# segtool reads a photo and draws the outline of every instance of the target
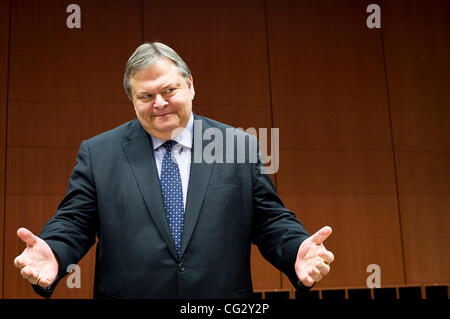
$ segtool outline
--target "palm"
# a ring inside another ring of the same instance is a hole
[[[298,252],[298,257],[302,263],[305,263],[312,260],[325,249],[324,245],[322,243],[319,245],[315,243],[311,240],[307,239],[302,244]]]
[[[321,229],[302,243],[299,248],[295,265],[295,270],[298,277],[305,286],[312,286],[316,282],[322,279],[323,276],[329,273],[330,269],[329,265],[334,259],[334,255],[326,249],[322,242],[330,235],[332,231],[330,227],[326,226]]]
[[[16,267],[20,268],[22,276],[27,279],[31,284],[38,284],[44,287],[49,286],[56,278],[58,271],[58,263],[51,249],[45,241],[34,235],[29,231],[23,228],[18,230],[18,237],[26,243],[26,248],[15,260]]]

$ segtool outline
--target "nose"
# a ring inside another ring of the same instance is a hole
[[[155,98],[154,104],[153,106],[157,108],[162,108],[168,104],[168,102],[159,94],[157,94]]]

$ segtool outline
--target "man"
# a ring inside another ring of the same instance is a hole
[[[227,125],[193,114],[191,105],[195,94],[193,78],[188,67],[175,51],[161,43],[142,44],[128,60],[124,78],[124,87],[135,108],[137,119],[81,143],[76,165],[70,179],[67,193],[54,216],[44,227],[39,238],[23,227],[16,232],[27,247],[14,261],[22,276],[30,282],[39,294],[49,298],[55,286],[66,274],[67,267],[78,262],[98,239],[95,271],[94,298],[249,298],[253,293],[250,266],[251,242],[255,243],[265,258],[286,274],[296,287],[310,287],[330,271],[333,254],[326,250],[322,242],[331,234],[331,228],[326,226],[310,237],[292,212],[286,209],[276,193],[269,177],[261,172],[261,161],[251,161],[252,154],[246,148],[256,140],[251,136],[235,129],[233,139],[245,141],[245,161],[218,163],[192,161],[196,154],[201,154],[205,141],[197,145],[193,141],[207,129],[214,129],[226,136]],[[238,153],[238,143],[234,143],[234,154]],[[224,144],[232,141],[228,136]]]

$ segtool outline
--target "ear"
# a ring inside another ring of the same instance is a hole
[[[192,98],[193,99],[194,99],[195,93],[194,85],[193,80],[193,78],[191,74],[190,79],[189,90],[191,94]]]

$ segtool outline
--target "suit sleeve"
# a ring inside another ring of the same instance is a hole
[[[294,268],[299,246],[303,241],[310,236],[293,212],[285,208],[275,189],[269,176],[260,172],[263,165],[258,156],[257,163],[253,165],[252,173],[253,177],[253,203],[254,219],[252,240],[258,247],[263,257],[285,274],[297,289],[304,289],[304,287],[299,281]]]
[[[69,265],[77,263],[87,252],[92,247],[95,242],[98,226],[97,203],[95,185],[93,178],[88,144],[87,141],[82,141],[77,158],[77,162],[69,181],[68,190],[65,196],[61,202],[55,214],[44,226],[39,237],[46,241],[56,256],[59,262],[59,270],[57,278],[55,282],[48,290],[35,285],[33,287],[36,292],[42,296],[48,298],[50,297],[57,283],[67,274],[66,270]]]

